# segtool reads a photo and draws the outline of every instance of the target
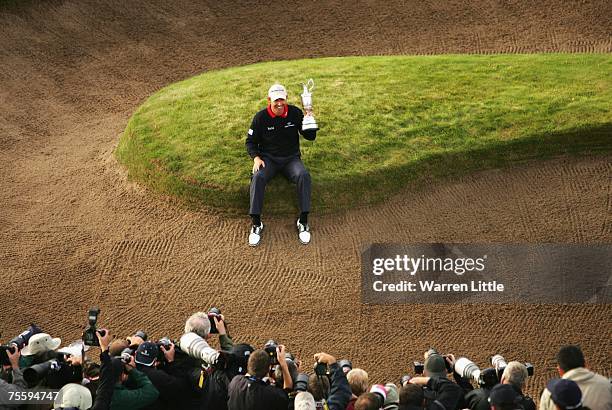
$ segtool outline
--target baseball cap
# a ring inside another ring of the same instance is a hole
[[[384,385],[380,384],[374,384],[376,385],[372,385],[370,389],[370,393],[374,393],[382,397],[382,401],[384,402],[386,400],[387,396],[387,391]]]
[[[554,403],[558,405],[560,408],[569,410],[578,408],[582,406],[582,393],[579,387],[575,381],[566,379],[553,379],[548,382],[547,388],[551,393],[551,397]]]
[[[278,83],[273,85],[269,88],[268,95],[268,96],[272,102],[278,99],[287,99],[287,92],[285,88],[285,87]]]
[[[136,351],[135,359],[135,363],[140,364],[147,366],[152,366],[158,355],[159,350],[156,344],[152,342],[148,341],[139,345],[138,349]]]
[[[22,349],[21,354],[23,356],[29,356],[34,355],[48,351],[55,350],[60,346],[61,342],[61,338],[51,338],[50,334],[43,333],[39,333],[32,336],[29,341],[27,346]]]
[[[397,410],[399,405],[399,395],[397,386],[393,383],[386,383],[385,387],[387,394],[384,403],[383,410]]]
[[[440,377],[446,377],[447,373],[445,359],[441,355],[433,353],[435,354],[430,354],[425,363],[424,368],[428,376],[433,377],[437,376]]]
[[[517,391],[509,384],[497,384],[491,389],[490,394],[488,399],[490,404],[498,407],[512,405],[518,403],[520,397]]]
[[[69,383],[61,388],[56,397],[54,404],[54,409],[69,408],[74,408],[82,410],[88,409],[92,407],[92,397],[90,391],[85,387],[75,383]]]
[[[238,344],[233,346],[231,352],[234,356],[234,360],[233,367],[235,371],[241,374],[246,373],[247,369],[248,360],[251,354],[255,349],[251,346],[247,344]]]

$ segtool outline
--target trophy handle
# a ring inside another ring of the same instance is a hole
[[[312,78],[307,81],[306,86],[308,90],[308,92],[312,92],[312,91],[315,87],[314,81]]]

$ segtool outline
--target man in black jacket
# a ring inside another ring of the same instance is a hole
[[[271,364],[269,354],[263,350],[257,350],[250,354],[247,367],[249,372],[245,375],[239,375],[233,378],[228,389],[229,396],[228,405],[228,410],[286,410],[288,407],[288,391],[291,391],[293,387],[293,382],[290,375],[285,357],[285,348],[282,344],[277,347],[277,359],[283,373],[283,387],[270,384],[266,377],[269,373]]]
[[[185,406],[181,402],[187,397],[188,387],[183,378],[178,375],[174,365],[175,347],[172,342],[167,349],[162,346],[163,360],[159,360],[160,348],[153,342],[148,341],[141,344],[137,349],[135,358],[136,368],[141,371],[150,379],[152,383],[159,392],[159,396],[157,400],[146,409],[156,410],[180,408]]]
[[[313,396],[318,405],[323,407],[327,406],[328,410],[342,410],[346,408],[351,398],[351,390],[344,372],[337,362],[335,357],[326,353],[318,353],[314,355],[316,363],[321,363],[326,365],[329,371],[329,381],[327,378],[328,376],[321,376],[314,374],[310,376],[308,384],[308,390]]]
[[[522,408],[526,410],[536,410],[535,402],[528,396],[523,394],[522,389],[524,388],[528,375],[528,371],[524,364],[516,361],[512,361],[505,367],[500,380],[501,384],[509,384],[514,390],[519,399],[519,403]],[[467,404],[471,410],[486,410],[490,408],[489,397],[492,388],[482,387],[466,394],[465,398]]]
[[[304,117],[302,110],[295,106],[287,104],[287,91],[281,84],[274,84],[268,91],[268,106],[257,113],[254,117],[246,139],[246,148],[249,155],[253,160],[252,175],[250,190],[250,215],[253,222],[249,236],[249,246],[256,246],[260,243],[263,227],[261,220],[261,215],[266,184],[279,172],[283,173],[289,180],[297,185],[298,203],[301,212],[296,224],[298,232],[298,238],[302,244],[309,244],[311,237],[308,222],[308,215],[310,210],[311,178],[301,159],[299,140],[300,133],[305,139],[313,141],[316,137],[316,130],[302,131],[302,121]]]
[[[446,366],[446,359],[442,356],[438,354],[430,354],[427,358],[425,364],[425,376],[410,378],[409,383],[422,386],[425,390],[425,396],[428,410],[456,410],[463,396],[463,389],[458,385],[447,379]]]

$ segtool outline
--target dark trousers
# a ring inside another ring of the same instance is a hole
[[[310,212],[311,186],[311,177],[298,156],[285,159],[279,158],[271,158],[267,156],[262,158],[266,166],[261,168],[252,176],[250,188],[250,215],[260,215],[263,208],[264,194],[266,185],[279,171],[290,181],[296,184],[297,188],[298,204],[301,212]]]

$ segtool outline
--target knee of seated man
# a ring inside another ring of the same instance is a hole
[[[311,179],[310,174],[307,169],[303,169],[298,172],[297,177],[299,179]]]
[[[257,182],[265,182],[265,174],[263,169],[260,169],[254,173],[252,177],[253,180]]]

